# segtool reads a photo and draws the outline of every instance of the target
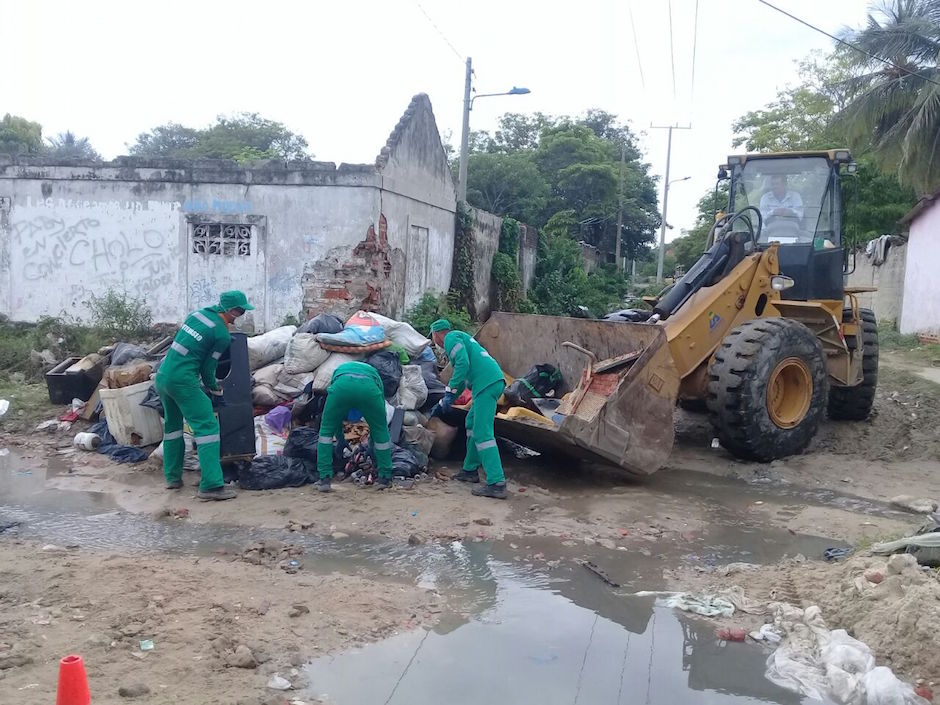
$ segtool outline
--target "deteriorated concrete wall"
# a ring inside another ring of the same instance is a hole
[[[491,279],[493,257],[498,250],[502,219],[494,214],[471,207],[469,210],[473,220],[472,229],[473,290],[471,298],[473,308],[470,315],[479,320],[484,320],[489,316],[493,298],[493,289]]]
[[[537,260],[538,240],[538,231],[533,227],[520,222],[520,232],[518,262],[523,297],[527,294],[535,274]]]
[[[147,300],[156,321],[178,322],[191,310],[215,302],[222,290],[242,288],[257,308],[238,322],[249,331],[279,326],[286,316],[311,316],[323,311],[351,312],[364,307],[397,317],[427,290],[445,292],[450,284],[456,202],[453,184],[427,96],[415,97],[374,165],[352,165],[315,162],[262,164],[247,168],[229,161],[120,158],[112,162],[49,162],[39,159],[0,157],[0,313],[15,320],[34,321],[45,315],[66,315],[86,321],[90,314],[89,299],[110,289]]]
[[[857,253],[855,260],[855,271],[848,277],[847,286],[854,287],[875,287],[878,291],[858,294],[859,305],[873,310],[879,323],[899,324],[901,316],[907,254],[907,245],[892,245],[888,248],[885,260],[881,265],[874,265],[864,252]]]

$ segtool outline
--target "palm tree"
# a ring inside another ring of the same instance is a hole
[[[50,145],[45,154],[54,158],[100,161],[101,157],[91,144],[87,137],[79,138],[70,130],[48,139]]]
[[[894,0],[873,7],[864,28],[846,33],[843,38],[887,63],[848,49],[858,74],[848,82],[857,93],[838,117],[846,129],[849,140],[857,148],[870,148],[883,167],[896,170],[901,181],[911,185],[922,194],[940,189],[940,69],[937,64],[940,53],[940,0]]]

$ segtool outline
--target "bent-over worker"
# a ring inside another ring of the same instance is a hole
[[[216,376],[218,363],[232,341],[227,327],[247,311],[253,309],[242,291],[228,291],[221,294],[219,304],[190,313],[173,340],[170,349],[155,378],[155,386],[164,407],[164,471],[167,489],[178,489],[183,486],[182,477],[185,450],[183,434],[184,417],[189,423],[196,443],[201,473],[198,496],[202,500],[226,500],[236,497],[234,490],[225,486],[220,460],[220,426],[213,409],[226,404]],[[208,397],[201,387],[200,380],[209,393]]]
[[[451,322],[440,318],[430,326],[434,344],[443,349],[453,367],[453,373],[443,399],[438,403],[443,412],[449,411],[455,397],[466,388],[471,388],[473,402],[466,418],[467,448],[462,471],[453,477],[461,482],[479,483],[478,468],[482,465],[486,478],[486,484],[472,490],[473,495],[501,499],[507,499],[506,483],[494,431],[494,422],[498,401],[505,387],[505,378],[498,364],[480,344],[466,333],[452,330]]]
[[[317,464],[319,480],[316,486],[320,492],[331,492],[333,449],[335,440],[343,435],[343,423],[351,409],[361,413],[369,428],[369,432],[375,451],[378,469],[377,489],[387,489],[391,484],[393,472],[390,435],[386,415],[386,406],[382,380],[376,369],[370,365],[362,362],[348,362],[340,365],[333,373],[321,419],[317,451]]]

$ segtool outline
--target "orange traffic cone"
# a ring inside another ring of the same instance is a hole
[[[75,655],[71,655],[61,658],[56,705],[90,705],[90,694],[84,665],[81,656]]]

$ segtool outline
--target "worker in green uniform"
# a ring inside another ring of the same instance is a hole
[[[482,465],[486,476],[486,484],[472,490],[473,495],[501,499],[507,499],[506,483],[494,432],[494,422],[498,401],[505,387],[505,378],[498,364],[478,342],[466,333],[452,330],[450,322],[444,319],[440,319],[431,324],[431,332],[435,345],[442,348],[453,366],[453,373],[443,398],[439,403],[440,410],[446,413],[452,405],[455,397],[466,387],[471,388],[473,401],[466,418],[467,449],[462,471],[453,477],[457,480],[474,483],[479,482],[478,468]]]
[[[173,341],[170,349],[155,378],[155,386],[164,407],[164,471],[167,489],[178,489],[183,486],[182,477],[185,451],[183,433],[184,417],[189,423],[196,443],[201,473],[198,497],[203,500],[227,500],[236,497],[234,490],[225,486],[220,460],[220,426],[213,409],[226,405],[216,375],[218,362],[232,341],[227,327],[247,311],[253,309],[242,291],[228,291],[221,294],[219,305],[207,307],[189,314]],[[208,392],[202,390],[200,380]]]
[[[333,446],[336,439],[343,435],[343,423],[351,409],[357,410],[368,424],[378,466],[378,478],[375,484],[379,490],[390,487],[393,474],[390,434],[387,422],[383,383],[377,369],[363,362],[347,362],[337,367],[332,376],[321,420],[317,450],[317,464],[319,480],[316,486],[320,492],[331,492]]]

